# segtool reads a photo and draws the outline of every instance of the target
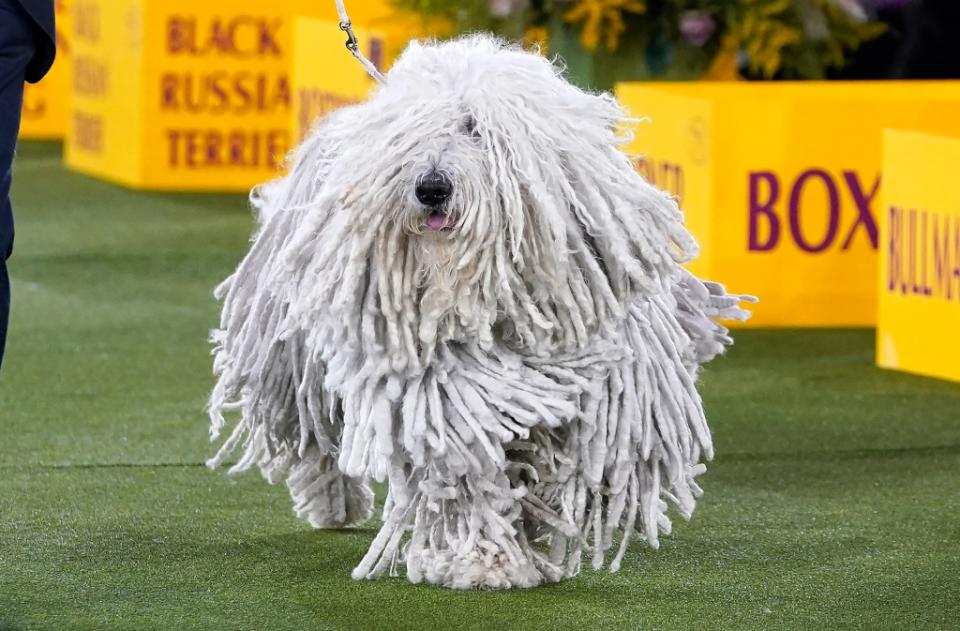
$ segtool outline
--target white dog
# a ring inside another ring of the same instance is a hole
[[[673,199],[642,180],[620,148],[624,115],[613,98],[576,89],[549,60],[480,35],[447,43],[409,46],[368,102],[329,114],[295,153],[288,175],[254,192],[261,224],[245,260],[217,292],[225,300],[220,329],[214,333],[217,382],[210,401],[213,436],[219,435],[229,410],[240,420],[210,465],[215,467],[243,442],[244,453],[231,472],[258,466],[270,482],[286,479],[297,513],[317,529],[361,523],[372,514],[371,480],[389,483],[379,532],[352,576],[372,579],[404,562],[408,578],[462,589],[528,587],[578,574],[583,553],[616,571],[634,532],[654,547],[671,526],[668,503],[688,518],[701,491],[695,481],[713,450],[695,383],[699,366],[731,343],[726,330],[711,317],[746,318],[737,297],[694,278],[680,266],[697,251]]]

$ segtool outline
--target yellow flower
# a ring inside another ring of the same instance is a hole
[[[641,14],[646,12],[646,6],[643,0],[576,0],[570,10],[565,14],[564,18],[568,23],[583,22],[581,34],[581,41],[585,48],[592,50],[596,49],[602,36],[608,49],[613,51],[617,48],[620,36],[626,28],[623,19],[623,13]]]
[[[785,23],[781,18],[790,8],[790,0],[746,0],[743,7],[744,13],[738,22],[732,28],[730,40],[746,51],[752,71],[761,73],[769,79],[781,68],[783,49],[799,42],[803,39],[802,31]]]
[[[531,26],[523,33],[522,41],[525,48],[539,48],[540,51],[545,54],[547,53],[547,39],[548,33],[546,28],[542,26]]]

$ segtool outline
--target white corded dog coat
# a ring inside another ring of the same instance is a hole
[[[698,367],[731,342],[714,317],[745,319],[739,297],[693,277],[680,266],[697,252],[674,200],[641,179],[620,147],[626,118],[613,98],[576,89],[549,60],[480,35],[447,43],[411,44],[367,102],[328,115],[293,156],[288,174],[253,193],[260,224],[247,257],[217,291],[224,301],[221,326],[214,334],[217,384],[209,401],[213,436],[219,435],[229,411],[239,420],[210,465],[214,467],[242,445],[243,454],[231,472],[257,466],[271,482],[286,480],[298,514],[317,527],[343,526],[367,520],[373,509],[369,480],[388,482],[381,529],[352,575],[370,579],[405,562],[408,579],[462,588],[527,587],[577,574],[584,552],[599,569],[607,558],[615,571],[635,531],[653,547],[669,528],[668,504],[689,518],[700,490],[695,481],[713,452],[696,383]],[[453,184],[443,207],[425,207],[416,192],[419,182],[433,172]]]

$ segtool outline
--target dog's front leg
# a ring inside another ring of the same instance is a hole
[[[405,560],[409,580],[414,583],[427,582],[458,590],[526,588],[560,580],[562,571],[529,545],[524,531],[519,500],[525,489],[512,489],[505,475],[482,477],[472,475],[445,476],[434,470],[428,474],[419,469],[403,481],[392,477],[383,517],[384,523],[367,553],[352,573],[355,579],[373,579],[388,571],[392,574],[398,560]],[[411,530],[410,541],[402,549],[401,540]]]
[[[419,485],[421,493],[415,513],[412,538],[406,553],[408,577],[412,582],[425,581],[457,589],[491,589],[526,588],[560,580],[561,571],[548,562],[545,556],[533,549],[526,538],[520,500],[526,492],[525,488],[512,488],[505,473],[480,476],[470,474],[448,478],[435,471]]]

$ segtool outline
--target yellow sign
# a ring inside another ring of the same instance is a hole
[[[320,16],[335,20],[334,3],[311,0],[203,0],[75,0],[73,109],[65,153],[70,168],[136,187],[175,190],[244,190],[275,175],[279,165],[295,141],[290,126],[293,98],[294,21],[297,15]],[[345,35],[337,29],[320,53],[304,61],[320,73],[343,61],[356,64],[344,47]],[[357,12],[355,20],[382,12],[382,2],[373,2]],[[363,42],[381,48],[370,50],[373,61],[383,62],[383,42]]]
[[[696,273],[725,283],[735,290],[755,294],[761,299],[749,324],[755,326],[870,326],[877,319],[875,282],[882,129],[889,126],[960,135],[960,82],[736,83],[621,84],[616,94],[634,116],[651,118],[639,126],[631,151],[641,156],[640,170],[654,183],[680,196],[691,230],[701,243],[703,258],[692,266]]]
[[[618,86],[618,95],[622,103],[631,107],[635,115],[644,117],[635,130],[636,136],[632,148],[636,167],[647,181],[675,196],[684,211],[688,228],[701,242],[701,255],[688,266],[696,275],[707,276],[711,270],[711,249],[705,246],[711,242],[712,226],[713,185],[711,136],[712,122],[712,106],[707,100],[677,95],[666,95],[660,91],[643,88],[636,84]]]
[[[362,66],[344,47],[345,37],[337,22],[306,18],[297,18],[295,28],[295,49],[292,78],[293,92],[293,104],[290,128],[295,142],[300,142],[307,136],[316,121],[338,107],[359,102],[366,98],[374,83]],[[353,30],[369,59],[381,59],[384,42],[382,35],[360,29]],[[319,59],[329,60],[322,65],[315,62]]]
[[[71,38],[73,60],[73,78],[71,82],[70,113],[64,150],[66,162],[71,168],[130,185],[142,184],[143,127],[145,122],[140,110],[143,96],[141,86],[144,51],[141,25],[143,16],[140,0],[73,0]]]
[[[62,139],[66,131],[69,109],[68,102],[70,91],[71,69],[71,44],[69,36],[71,19],[68,0],[55,0],[57,50],[55,63],[41,82],[34,84],[25,84],[20,133],[20,138],[37,139]]]
[[[960,140],[914,133],[888,130],[884,135],[883,156],[883,189],[879,220],[880,245],[878,326],[877,331],[877,362],[879,366],[930,376],[960,381],[960,189],[957,185],[957,168],[960,163]]]

